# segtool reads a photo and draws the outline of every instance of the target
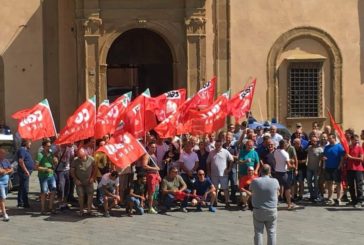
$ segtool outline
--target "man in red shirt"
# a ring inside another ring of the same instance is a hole
[[[363,167],[364,153],[363,149],[360,145],[359,138],[358,134],[351,137],[351,143],[350,147],[349,154],[347,154],[347,177],[349,188],[351,199],[352,199],[350,203],[356,207],[361,207],[363,200],[363,177],[364,165]]]
[[[239,186],[241,194],[242,200],[241,200],[243,205],[242,206],[242,210],[245,211],[248,207],[248,203],[251,197],[251,193],[249,189],[249,187],[252,181],[257,177],[254,173],[254,168],[250,166],[248,168],[248,175],[246,175],[240,178],[239,182]]]

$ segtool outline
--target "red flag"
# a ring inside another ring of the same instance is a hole
[[[216,77],[213,77],[210,81],[206,82],[200,90],[191,98],[186,100],[184,104],[183,103],[179,109],[181,113],[180,117],[180,121],[181,123],[185,123],[187,121],[188,117],[188,113],[193,109],[204,109],[208,107],[213,103],[215,90]]]
[[[221,128],[225,126],[225,119],[228,113],[227,106],[229,98],[229,92],[226,92],[217,98],[217,99],[212,105],[205,109],[200,111],[194,110],[190,112],[189,116],[189,120],[191,123],[191,128],[190,132],[195,135],[200,135],[215,132]]]
[[[169,117],[172,114],[176,113],[178,108],[183,104],[186,98],[186,89],[181,89],[177,90],[173,90],[163,94],[155,98],[150,98],[153,103],[149,103],[147,106],[147,110],[155,111],[155,113],[159,121],[162,121]]]
[[[104,107],[103,111],[99,115],[101,105],[100,104],[99,109],[96,121],[95,130],[95,138],[97,139],[101,138],[105,135],[111,133],[109,134],[113,134],[120,121],[120,118],[130,102],[131,96],[131,92],[130,92],[121,96],[110,105]]]
[[[94,129],[96,118],[96,108],[95,104],[96,98],[94,95],[93,97],[85,102],[74,112],[72,116],[67,119],[66,126],[62,130],[58,138],[55,143],[58,144],[64,144],[73,143],[83,139],[89,138],[94,136]]]
[[[251,83],[245,86],[244,89],[232,97],[229,102],[229,113],[233,116],[234,116],[236,122],[238,122],[240,118],[241,118],[245,117],[246,113],[250,111],[252,103],[255,90],[256,83],[256,79],[254,79]]]
[[[111,143],[105,145],[101,147],[96,151],[103,152],[107,155],[114,165],[122,169],[128,166],[134,162],[143,155],[145,154],[145,149],[141,145],[130,133],[127,132],[123,134],[120,134],[116,137],[112,137],[110,141]]]
[[[103,115],[104,113],[105,115],[106,110],[107,112],[110,106],[109,101],[110,100],[104,100],[99,106],[97,112],[97,118]]]
[[[167,118],[164,120],[154,128],[154,131],[156,131],[160,137],[161,138],[173,138],[176,134],[177,136],[177,128],[179,116],[180,113],[178,112],[174,113],[176,114],[171,115]]]
[[[47,98],[43,100],[32,108],[22,110],[17,112],[12,115],[12,117],[19,120],[18,129],[19,135],[23,138],[27,139],[36,140],[47,137],[51,137],[56,135],[56,132],[54,122]]]
[[[154,128],[157,124],[155,116],[153,111],[146,110],[146,106],[149,102],[150,96],[149,89],[148,89],[132,101],[126,109],[121,118],[121,124],[124,124],[122,130],[118,129],[118,133],[123,132],[130,132],[133,136],[137,138],[144,137],[145,133]]]
[[[330,118],[331,123],[337,133],[341,143],[342,144],[344,149],[347,152],[345,153],[349,153],[349,144],[347,140],[343,131],[340,126],[336,123],[329,110],[327,108],[328,114]]]

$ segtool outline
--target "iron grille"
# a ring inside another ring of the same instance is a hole
[[[322,82],[322,62],[294,62],[290,64],[288,72],[288,113],[289,117],[319,117],[321,113],[322,98],[321,94]]]

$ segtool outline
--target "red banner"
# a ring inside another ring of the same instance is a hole
[[[18,128],[18,132],[21,137],[25,139],[37,140],[42,138],[55,136],[56,132],[52,115],[49,105],[48,101],[49,100],[45,99],[39,103],[32,108],[27,109],[19,111],[13,114],[12,117],[19,120]]]
[[[202,135],[208,133],[216,132],[217,131],[225,126],[225,120],[228,113],[227,106],[229,98],[229,93],[227,92],[218,97],[216,101],[209,107],[205,109],[200,111],[194,110],[189,113],[189,119],[191,128],[190,129],[191,134],[198,135]]]
[[[327,110],[330,118],[331,123],[337,134],[344,149],[347,154],[349,154],[349,144],[347,140],[343,131],[340,126],[336,123],[329,110]]]
[[[137,160],[146,153],[144,148],[142,146],[130,133],[127,132],[123,134],[120,134],[116,137],[112,137],[110,141],[111,143],[105,145],[99,148],[97,151],[105,153],[109,158],[114,165],[122,169],[128,166]]]
[[[155,113],[159,121],[163,121],[171,115],[177,112],[178,108],[183,104],[186,99],[186,89],[178,89],[180,90],[176,90],[170,91],[159,96],[155,98],[150,98],[153,103],[149,103],[147,106],[147,110],[155,111]]]
[[[102,103],[99,107],[98,115],[97,116],[95,128],[95,138],[97,139],[101,138],[105,135],[108,134],[112,134],[114,133],[118,123],[120,122],[120,119],[125,110],[129,104],[130,102],[131,96],[131,92],[129,92],[121,96],[110,105],[106,106],[107,105],[104,105],[101,113],[99,113],[101,111],[100,108],[102,105]]]
[[[68,118],[66,125],[62,130],[58,138],[55,143],[58,144],[64,144],[73,143],[87,138],[94,137],[94,129],[96,118],[96,108],[95,104],[96,98],[94,95],[93,97],[85,102],[74,112],[72,116]]]
[[[122,129],[119,125],[118,130],[117,128],[118,133],[123,132],[130,132],[134,137],[139,138],[144,137],[145,133],[154,128],[157,124],[155,116],[153,111],[146,110],[146,106],[149,102],[150,97],[149,88],[145,92],[133,100],[126,109],[121,118],[121,124],[123,125]]]
[[[245,86],[244,89],[232,97],[229,102],[229,113],[233,116],[234,116],[236,122],[240,121],[238,120],[245,117],[247,112],[251,111],[251,107],[255,90],[256,83],[256,79],[254,79],[251,83]]]

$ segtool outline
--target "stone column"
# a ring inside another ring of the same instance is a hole
[[[206,23],[206,17],[205,0],[186,0],[186,14],[185,23],[186,27],[187,49],[187,91],[189,96],[196,92],[206,80],[206,31],[205,27]]]

